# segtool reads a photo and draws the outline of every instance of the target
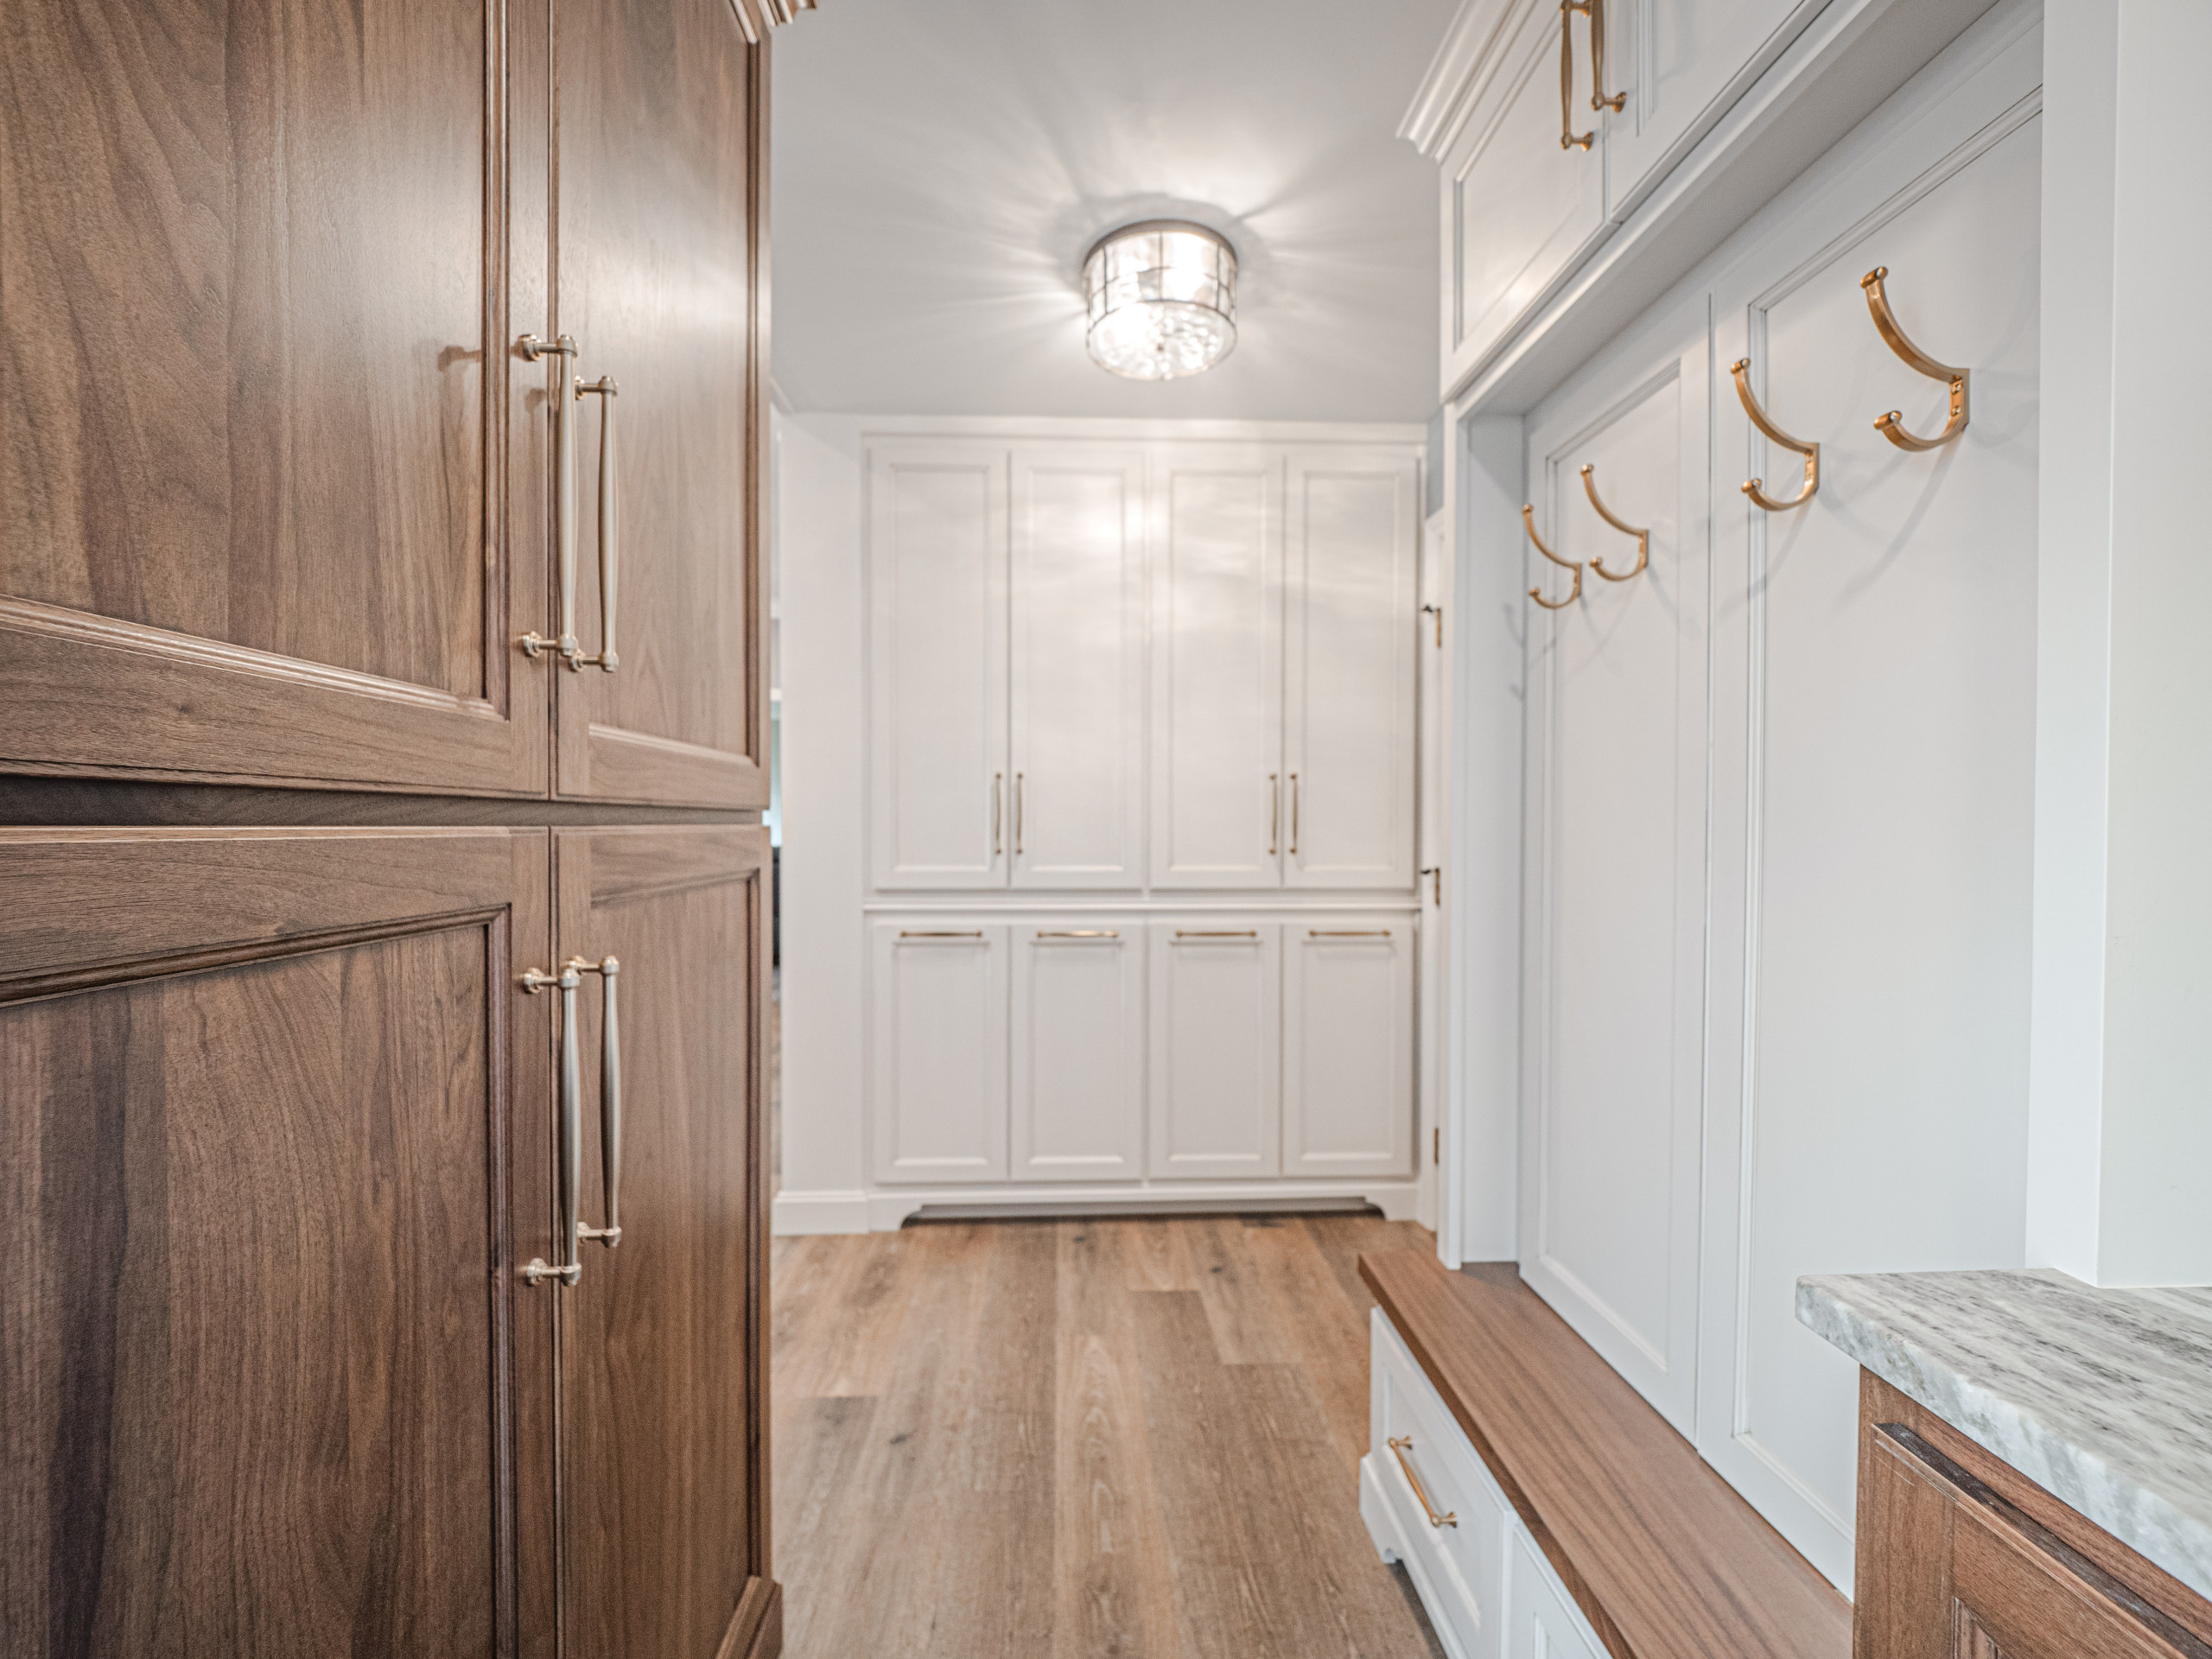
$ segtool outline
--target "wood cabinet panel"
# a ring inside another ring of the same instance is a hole
[[[12,768],[528,794],[546,786],[543,680],[511,664],[507,635],[534,623],[544,572],[534,541],[505,533],[495,448],[504,410],[505,360],[505,54],[531,54],[532,22],[486,5],[308,3],[283,9],[25,0],[0,22],[0,362],[11,391],[0,412],[0,665],[13,690],[1,756]]]
[[[1281,925],[1272,922],[1192,918],[1150,924],[1151,1073],[1149,1174],[1154,1177],[1274,1177],[1281,1170]]]
[[[0,899],[45,947],[42,960],[0,981],[0,1615],[13,1649],[89,1655],[550,1652],[550,1619],[520,1617],[549,1605],[550,1426],[537,1366],[550,1332],[551,1303],[512,1289],[516,1255],[547,1247],[545,1217],[524,1196],[544,1189],[546,1020],[510,991],[518,966],[548,951],[546,847],[543,834],[140,832],[0,834]],[[252,918],[263,873],[289,890],[281,927]],[[115,920],[156,887],[167,899],[142,938]],[[54,944],[77,914],[111,918],[74,952]]]
[[[1145,458],[1142,452],[1057,446],[1018,448],[1012,467],[1010,658],[1012,887],[1122,890],[1142,883],[1144,694]]]
[[[764,1044],[767,842],[758,827],[577,829],[556,832],[558,950],[564,959],[616,957],[621,1094],[618,1246],[585,1241],[577,1284],[535,1294],[561,1300],[561,1522],[568,1651],[708,1659],[742,1647],[769,1600],[766,1446]],[[590,1225],[606,1224],[597,1064],[607,1040],[600,978],[590,976],[577,997],[584,1091],[582,1214]]]
[[[579,636],[588,652],[605,639],[599,580],[605,423],[616,421],[619,437],[610,467],[617,505],[619,669],[557,672],[560,794],[676,804],[760,808],[767,804],[766,632],[753,623],[766,604],[760,508],[766,425],[761,227],[767,159],[765,54],[747,43],[730,0],[562,0],[557,5],[557,330],[577,341],[574,363],[547,358],[549,394],[567,373],[589,385],[611,377],[617,395],[570,400],[579,436],[575,499]]]

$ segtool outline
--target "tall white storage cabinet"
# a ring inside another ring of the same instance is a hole
[[[868,924],[874,940],[866,1002],[871,1221],[887,1225],[923,1205],[1370,1201],[1412,1215],[1422,1189],[1415,1091],[1416,839],[1421,640],[1420,433],[1415,429],[1212,435],[1090,424],[1057,435],[1033,428],[856,434],[866,456],[870,689]]]

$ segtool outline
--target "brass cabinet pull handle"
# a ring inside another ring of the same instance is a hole
[[[1403,1473],[1422,1508],[1433,1529],[1458,1526],[1455,1512],[1438,1516],[1406,1454],[1413,1444],[1412,1436],[1388,1438],[1387,1444],[1395,1457]]]
[[[554,425],[555,482],[553,510],[560,584],[559,636],[550,639],[531,631],[520,637],[521,649],[531,658],[552,650],[572,666],[582,652],[575,631],[575,437],[571,390],[575,378],[570,372],[579,347],[574,337],[564,334],[550,342],[532,334],[520,335],[518,344],[526,361],[552,355],[562,359],[551,410]]]
[[[1770,441],[1804,456],[1804,477],[1800,493],[1788,500],[1777,500],[1764,493],[1762,478],[1753,478],[1741,486],[1742,492],[1757,505],[1770,512],[1789,511],[1808,502],[1818,491],[1820,444],[1795,439],[1774,423],[1748,385],[1749,359],[1738,359],[1731,370],[1742,406],[1754,427]]]
[[[1280,773],[1270,773],[1271,810],[1269,842],[1268,852],[1271,857],[1277,854],[1280,837],[1281,801]]]
[[[1420,608],[1420,614],[1433,616],[1434,624],[1434,645],[1440,650],[1443,644],[1442,626],[1443,620],[1443,608],[1436,604],[1424,603]]]
[[[899,938],[944,939],[969,939],[981,940],[984,936],[981,930],[955,931],[901,930]]]
[[[1901,331],[1885,293],[1887,268],[1879,265],[1861,279],[1874,322],[1882,337],[1900,359],[1920,373],[1949,384],[1948,422],[1942,432],[1931,438],[1919,438],[1900,427],[1901,410],[1891,410],[1873,423],[1892,444],[1909,451],[1923,451],[1938,448],[1955,439],[1967,427],[1970,371],[1942,364],[1921,350]]]
[[[1440,867],[1424,867],[1419,872],[1419,876],[1429,878],[1433,880],[1433,904],[1440,908],[1441,876],[1442,871]]]
[[[1017,771],[1014,797],[1014,854],[1018,858],[1024,853],[1024,827],[1026,793],[1025,774]]]
[[[524,991],[533,995],[550,987],[561,992],[562,1036],[559,1121],[560,1157],[559,1179],[563,1250],[557,1265],[534,1257],[520,1272],[524,1281],[534,1287],[550,1279],[571,1287],[579,1281],[582,1268],[579,1255],[580,1217],[581,1093],[575,994],[581,983],[581,974],[572,963],[556,975],[530,969],[520,976]]]
[[[1035,937],[1041,938],[1077,939],[1115,939],[1119,938],[1118,930],[1079,930],[1052,931],[1039,930]]]
[[[1622,533],[1635,537],[1638,542],[1639,557],[1634,567],[1627,572],[1617,574],[1605,569],[1601,557],[1593,557],[1590,564],[1599,575],[1610,582],[1624,582],[1643,572],[1648,568],[1649,531],[1630,525],[1616,516],[1599,497],[1594,486],[1594,465],[1586,464],[1580,470],[1591,505],[1607,524]]]
[[[580,1225],[575,1230],[580,1237],[598,1240],[607,1248],[615,1248],[623,1236],[619,1219],[619,1195],[621,1171],[622,1122],[621,1079],[616,980],[621,964],[611,955],[595,963],[582,958],[571,958],[563,967],[578,975],[590,971],[601,975],[603,989],[601,1103],[602,1178],[606,1224],[602,1229]]]
[[[597,396],[602,401],[597,509],[601,607],[601,649],[595,654],[575,653],[569,658],[569,666],[580,671],[584,665],[596,665],[611,673],[620,666],[616,645],[616,600],[620,565],[615,405],[619,386],[611,376],[602,376],[597,382],[576,384],[575,396],[579,400],[587,396]],[[573,544],[569,583],[573,588]]]
[[[1582,8],[1588,15],[1591,41],[1592,91],[1591,103],[1592,111],[1610,110],[1618,113],[1624,110],[1625,91],[1608,96],[1604,93],[1603,87],[1606,76],[1606,52],[1605,26],[1605,0],[1589,0]]]
[[[1299,772],[1293,772],[1288,774],[1291,794],[1291,811],[1289,840],[1287,850],[1290,856],[1296,857],[1299,852],[1300,811],[1300,791]]]
[[[1547,560],[1573,572],[1573,581],[1569,594],[1557,601],[1546,600],[1539,588],[1528,590],[1529,597],[1541,607],[1549,610],[1557,610],[1573,604],[1582,596],[1582,564],[1561,558],[1545,543],[1534,525],[1532,504],[1524,504],[1522,511],[1527,533],[1531,543]]]
[[[1561,37],[1560,69],[1561,122],[1560,147],[1564,149],[1576,147],[1587,152],[1594,143],[1595,130],[1575,135],[1572,124],[1573,63],[1571,33],[1572,16],[1578,12],[1588,16],[1594,0],[1560,0]]]
[[[991,812],[992,835],[991,855],[995,860],[1001,855],[1002,849],[1002,788],[1003,776],[1001,772],[995,772],[993,777]]]
[[[1175,938],[1257,938],[1256,930],[1187,930],[1177,929],[1174,932]]]
[[[1391,931],[1388,929],[1360,930],[1324,930],[1308,928],[1308,938],[1391,938]]]

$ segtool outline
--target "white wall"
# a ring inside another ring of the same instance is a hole
[[[2039,581],[2034,995],[2027,1220],[2027,1259],[2106,1286],[2212,1282],[2212,654],[2204,639],[2212,584],[2198,496],[2211,430],[2212,321],[2198,290],[2212,257],[2212,148],[2171,117],[2194,102],[2194,76],[2212,49],[2212,9],[2199,0],[2047,0],[2046,25],[2042,457]]]

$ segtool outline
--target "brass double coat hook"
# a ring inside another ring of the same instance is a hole
[[[1643,573],[1649,567],[1649,530],[1629,525],[1609,509],[1599,496],[1594,485],[1594,464],[1585,464],[1580,473],[1591,505],[1607,524],[1624,534],[1635,537],[1638,547],[1638,558],[1633,568],[1619,573],[1606,569],[1600,556],[1592,558],[1587,563],[1602,579],[1615,582],[1625,582]],[[1557,601],[1547,600],[1538,588],[1529,590],[1529,596],[1544,609],[1557,610],[1572,604],[1581,596],[1583,562],[1562,559],[1545,543],[1534,525],[1532,504],[1524,504],[1523,517],[1529,539],[1544,558],[1574,573],[1570,594]]]

